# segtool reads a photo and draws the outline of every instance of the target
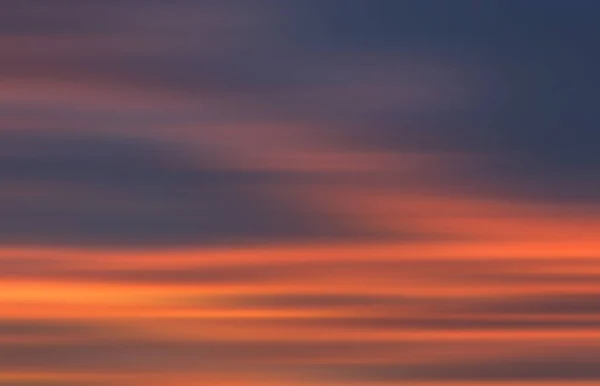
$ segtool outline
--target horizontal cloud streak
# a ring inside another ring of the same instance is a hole
[[[6,243],[60,243],[135,244],[212,243],[310,237],[340,237],[354,233],[343,225],[335,225],[335,220],[318,220],[316,212],[311,214],[299,213],[291,206],[276,202],[276,198],[259,197],[253,190],[259,185],[283,182],[291,176],[248,171],[237,171],[219,167],[218,160],[207,158],[206,166],[193,162],[175,147],[131,138],[69,134],[42,134],[5,133],[0,135],[0,179],[5,187],[5,192],[0,199],[4,215],[0,224],[0,238]],[[51,192],[57,188],[56,194],[37,192]],[[8,194],[14,189],[15,195]]]

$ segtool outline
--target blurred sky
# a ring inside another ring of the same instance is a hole
[[[256,386],[422,386],[593,385],[600,382],[600,134],[599,126],[600,2],[585,0],[0,0],[0,386]]]

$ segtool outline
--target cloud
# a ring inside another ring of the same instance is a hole
[[[75,323],[58,322],[37,320],[20,320],[0,320],[0,336],[11,337],[41,337],[45,336],[60,337],[84,336],[98,330],[89,326],[79,325]]]
[[[173,371],[208,371],[213,365],[215,370],[229,367],[233,369],[243,364],[266,365],[272,372],[284,361],[306,361],[325,360],[351,353],[360,355],[361,351],[394,350],[402,350],[401,345],[395,342],[390,343],[384,342],[321,341],[317,340],[274,341],[262,340],[254,341],[196,340],[187,342],[132,338],[108,338],[103,340],[92,338],[79,342],[39,343],[28,345],[8,344],[0,348],[0,362],[4,367],[26,369],[51,369],[55,371],[131,371],[163,373]]]
[[[262,283],[279,280],[290,277],[291,273],[284,270],[271,269],[267,266],[247,266],[237,265],[230,267],[193,267],[150,269],[138,269],[126,271],[122,270],[89,270],[65,269],[50,271],[40,274],[37,278],[51,278],[72,281],[77,281],[109,283],[172,285],[201,284],[221,285],[249,283]],[[36,277],[25,272],[22,276]]]
[[[44,380],[14,380],[6,381],[0,380],[0,386],[111,386],[115,383],[110,383],[88,379],[89,380],[81,381],[74,380],[72,381],[66,380],[62,381]]]
[[[559,315],[591,315],[600,314],[600,300],[597,294],[593,293],[572,294],[562,293],[555,294],[547,294],[536,296],[522,296],[511,299],[495,300],[490,300],[484,304],[472,306],[474,312],[480,311],[493,313],[495,315],[512,315],[516,314],[527,315],[546,315],[549,317]]]
[[[302,294],[288,293],[290,294],[242,295],[226,297],[222,300],[222,304],[229,308],[242,307],[240,308],[259,309],[263,308],[268,309],[325,309],[330,310],[338,308],[365,308],[369,309],[379,307],[383,307],[388,310],[400,307],[407,301],[402,296],[384,295],[352,294],[343,294],[327,293]]]
[[[306,368],[308,371],[333,380],[355,383],[368,382],[379,382],[392,384],[404,381],[441,381],[445,382],[456,381],[556,381],[594,381],[600,379],[600,372],[593,358],[582,358],[577,356],[560,358],[549,358],[541,356],[537,358],[521,358],[513,360],[493,360],[473,361],[469,363],[439,365],[433,364],[422,366],[413,366],[401,364],[375,364],[315,366]]]
[[[597,282],[596,265],[567,258],[569,252],[590,257],[590,246],[503,244],[487,244],[481,236],[503,236],[506,227],[522,240],[561,233],[560,220],[528,206],[471,207],[468,196],[454,206],[421,204],[419,193],[433,185],[436,198],[456,192],[514,200],[596,203],[600,196],[597,99],[598,79],[598,5],[593,2],[489,2],[420,0],[394,1],[358,0],[106,0],[94,2],[6,0],[0,15],[0,130],[0,244],[43,247],[41,253],[0,257],[0,280],[10,289],[0,325],[0,368],[42,377],[45,372],[134,375],[114,384],[141,383],[150,373],[194,383],[209,373],[244,378],[251,371],[320,383],[401,383],[412,380],[445,381],[598,380],[597,349],[586,332],[600,328],[594,317],[600,308],[593,293],[568,294]],[[377,244],[355,252],[352,246],[321,248],[321,242],[377,242],[388,236],[372,230],[376,226],[399,229],[401,224],[415,231],[392,235],[394,242],[419,239],[415,249]],[[446,228],[474,236],[459,243],[438,244],[442,237],[419,229]],[[153,248],[226,246],[215,253],[196,248],[181,255]],[[293,241],[293,246],[271,251],[253,245]],[[518,254],[541,256],[550,250],[549,259],[521,260]],[[419,162],[422,157],[434,162],[432,176]],[[507,252],[506,259],[477,258],[474,254],[497,255]],[[142,247],[145,251],[129,255],[125,247]],[[105,255],[95,247],[117,248]],[[479,232],[479,219],[491,232]]]
[[[517,358],[501,361],[476,362],[468,365],[431,367],[422,370],[420,376],[416,374],[415,378],[446,380],[511,381],[594,381],[600,379],[600,370],[592,356],[595,353],[584,353],[584,355],[565,355],[547,356]],[[391,370],[391,377],[393,380],[394,374]]]
[[[0,180],[4,186],[0,201],[0,240],[7,244],[30,243],[34,244],[156,245],[210,244],[314,238],[340,237],[346,234],[346,226],[323,218],[317,213],[300,210],[273,197],[262,197],[254,191],[257,186],[279,181],[284,175],[220,168],[211,156],[205,158],[205,164],[196,164],[184,149],[134,138],[66,133],[32,133],[2,132],[0,136]]]

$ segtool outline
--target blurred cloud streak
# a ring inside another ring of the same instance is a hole
[[[101,2],[3,0],[0,23],[0,385],[188,386],[201,384],[231,386],[371,386],[401,384],[409,386],[563,386],[596,384],[599,380],[600,318],[600,193],[597,113],[599,5],[591,1],[565,2],[394,0],[105,0]]]

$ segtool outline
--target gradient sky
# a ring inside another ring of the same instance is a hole
[[[597,385],[600,381],[600,98],[600,3],[591,0],[0,0],[0,386],[546,386]]]

